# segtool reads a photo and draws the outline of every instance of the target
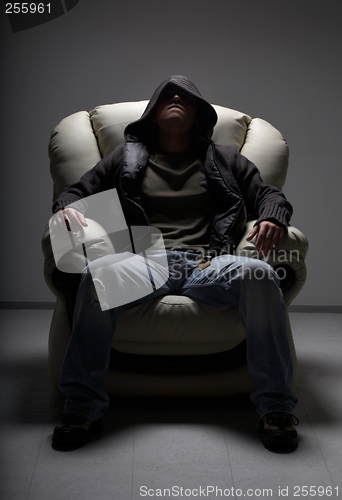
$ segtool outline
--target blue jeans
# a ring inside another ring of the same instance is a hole
[[[273,410],[292,412],[298,401],[290,388],[293,371],[291,355],[287,335],[286,315],[283,297],[276,272],[267,264],[259,260],[227,255],[214,258],[210,266],[200,271],[198,264],[198,255],[189,252],[167,251],[167,256],[169,267],[169,276],[165,284],[150,294],[130,304],[134,305],[168,294],[187,296],[217,307],[238,307],[246,335],[248,369],[256,389],[250,394],[260,419],[266,413]],[[101,388],[110,363],[111,348],[116,324],[118,307],[102,311],[88,268],[82,276],[76,302],[72,335],[65,357],[60,378],[60,389],[66,398],[64,411],[78,411],[93,420],[98,420],[105,412],[109,403],[108,395]]]

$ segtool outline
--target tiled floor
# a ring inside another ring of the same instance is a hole
[[[0,314],[1,377],[0,500],[136,500],[144,498],[205,498],[213,500],[219,498],[313,498],[342,498],[342,314],[291,313],[291,321],[298,355],[299,373],[296,391],[300,401],[296,414],[300,420],[299,428],[300,440],[298,449],[293,453],[276,454],[268,451],[259,442],[256,417],[248,399],[179,401],[169,400],[116,400],[104,418],[105,433],[102,439],[91,443],[82,449],[66,453],[54,451],[51,447],[51,434],[61,408],[61,397],[53,391],[48,377],[47,358],[48,333],[52,311],[2,310]]]

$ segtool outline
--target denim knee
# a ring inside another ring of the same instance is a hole
[[[92,276],[90,273],[88,265],[84,270],[80,281],[79,290],[79,295],[83,297],[83,299],[89,294],[91,301],[96,303],[97,305],[99,302],[99,300]]]
[[[247,279],[252,280],[258,282],[265,282],[263,281],[268,280],[275,281],[278,285],[279,281],[279,278],[275,270],[270,265],[263,261],[256,259],[249,259],[242,264],[242,275],[243,279]]]

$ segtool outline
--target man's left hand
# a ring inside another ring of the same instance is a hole
[[[284,239],[285,232],[283,227],[280,226],[269,221],[263,221],[254,227],[246,239],[249,241],[253,239],[258,234],[255,246],[257,250],[266,254],[273,250],[277,250],[281,245]]]

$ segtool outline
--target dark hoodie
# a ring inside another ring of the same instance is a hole
[[[180,88],[193,96],[196,100],[197,110],[195,130],[195,134],[205,139],[210,139],[212,135],[214,127],[217,121],[217,115],[215,110],[201,95],[198,89],[193,82],[186,77],[179,75],[174,75],[163,81],[157,88],[153,94],[145,110],[140,119],[128,125],[125,130],[124,135],[129,140],[137,140],[138,138],[148,143],[154,138],[154,131],[155,125],[153,121],[154,112],[160,95],[165,88],[172,85]]]
[[[292,213],[292,207],[283,194],[275,187],[265,185],[262,181],[258,170],[253,163],[229,146],[216,146],[211,139],[212,132],[218,118],[213,107],[203,99],[196,86],[186,77],[178,75],[169,78],[158,86],[140,119],[128,125],[125,130],[125,142],[104,158],[92,169],[82,176],[80,181],[65,189],[53,205],[54,213],[75,201],[108,189],[116,188],[128,226],[151,225],[141,198],[140,187],[149,157],[149,149],[155,137],[154,111],[161,93],[168,85],[174,85],[189,93],[196,99],[198,106],[197,126],[196,131],[198,152],[203,163],[208,185],[208,191],[214,203],[214,214],[209,244],[212,255],[223,252],[233,253],[244,231],[247,219],[257,219],[257,223],[266,220],[271,220],[286,229]]]

